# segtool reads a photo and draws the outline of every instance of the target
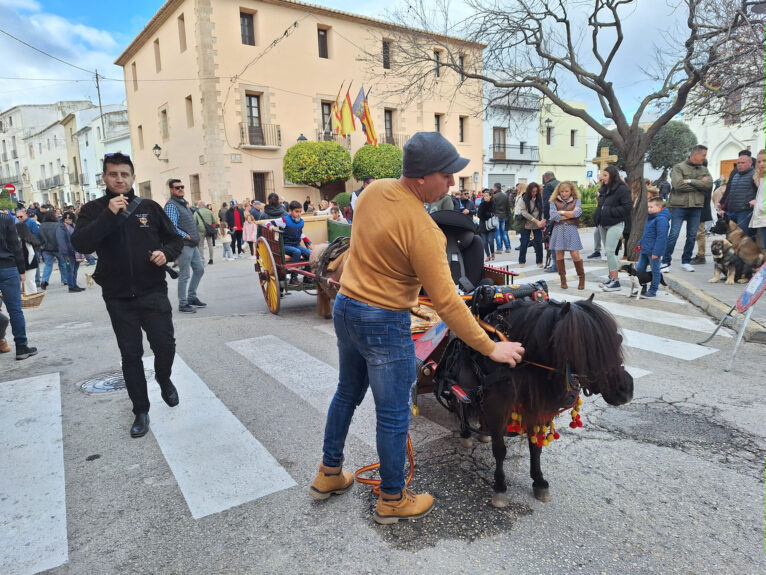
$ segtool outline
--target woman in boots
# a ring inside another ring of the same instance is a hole
[[[562,289],[568,289],[564,259],[565,252],[569,250],[579,279],[578,289],[583,290],[585,286],[585,274],[581,257],[579,251],[583,248],[578,231],[579,218],[582,212],[578,191],[572,182],[565,181],[558,184],[550,198],[550,221],[554,223],[550,238],[550,250],[555,252],[557,269],[560,277]]]

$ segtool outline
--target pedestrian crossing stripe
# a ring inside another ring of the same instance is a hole
[[[27,575],[54,568],[68,562],[68,543],[67,534],[60,378],[59,373],[54,373],[0,383],[0,427],[4,430],[0,436],[0,461],[3,465],[0,483],[0,573],[7,575]]]
[[[327,412],[338,384],[338,373],[337,369],[275,336],[269,335],[226,343],[237,352],[262,371],[282,384],[308,403],[324,416]],[[349,431],[371,447],[376,448],[376,415],[372,393],[367,393],[363,401],[357,408]],[[442,426],[423,417],[415,417],[411,419],[410,433],[413,443],[417,446],[439,438],[451,435],[451,431]],[[284,366],[290,364],[301,365],[301,371],[285,370]]]
[[[177,407],[170,408],[162,400],[159,386],[152,381],[149,385],[149,397],[152,404],[150,428],[177,481],[193,517],[198,519],[296,485],[292,477],[180,357],[175,355],[172,377],[182,399]],[[154,357],[144,357],[144,367],[151,369]],[[189,433],[195,429],[202,433]]]

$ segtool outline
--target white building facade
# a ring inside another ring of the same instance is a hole
[[[530,97],[510,104],[495,104],[487,107],[483,124],[483,140],[485,144],[483,164],[483,187],[490,188],[497,182],[511,189],[518,183],[527,183],[537,178],[537,166],[539,159],[538,137],[537,132],[539,121],[539,99]]]
[[[39,161],[31,158],[32,151],[24,139],[37,133],[73,112],[93,106],[89,101],[61,101],[52,104],[40,105],[22,105],[11,108],[0,113],[0,173],[0,187],[6,184],[13,184],[16,188],[16,199],[28,202],[35,201],[33,197],[37,191],[35,175],[32,170],[33,162],[37,163],[37,172],[40,165]],[[52,176],[50,166],[46,165],[46,177]]]

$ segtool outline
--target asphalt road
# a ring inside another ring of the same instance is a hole
[[[119,354],[98,287],[70,295],[55,280],[40,309],[27,312],[29,339],[41,352],[32,360],[14,361],[10,354],[0,357],[0,426],[6,430],[0,448],[0,487],[0,573],[102,574],[149,573],[245,573],[270,574],[359,573],[526,573],[531,574],[764,573],[764,439],[766,435],[766,389],[762,380],[764,346],[744,342],[731,373],[723,372],[734,339],[718,335],[705,349],[694,345],[715,327],[695,308],[669,295],[650,302],[613,294],[597,294],[630,333],[626,363],[636,370],[635,398],[629,405],[613,409],[598,398],[588,398],[583,409],[584,428],[572,431],[563,422],[561,439],[543,450],[543,467],[554,501],[544,504],[533,499],[525,444],[510,438],[506,467],[511,505],[501,510],[489,506],[493,462],[489,445],[461,448],[452,434],[457,425],[430,396],[420,396],[421,415],[413,422],[416,450],[415,490],[429,490],[437,499],[436,510],[421,521],[382,527],[371,521],[375,500],[363,485],[325,502],[316,502],[306,493],[319,462],[326,406],[338,362],[331,322],[316,316],[311,296],[295,293],[285,298],[280,316],[268,314],[249,259],[209,266],[198,295],[210,306],[193,316],[175,314],[180,405],[172,411],[159,401],[152,402],[152,432],[140,440],[128,437],[132,416],[126,392],[84,393],[79,385],[90,377],[119,369]],[[369,406],[363,406],[348,441],[346,467],[349,471],[376,460]],[[593,263],[587,283],[593,288],[604,272]],[[567,297],[590,294],[568,289]]]

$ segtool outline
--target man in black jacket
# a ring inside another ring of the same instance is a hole
[[[8,214],[0,212],[0,292],[7,308],[16,347],[16,360],[22,360],[37,354],[37,348],[29,347],[26,332],[25,320],[22,309],[21,292],[21,282],[25,280],[25,264],[21,244],[12,217]]]
[[[171,305],[168,299],[164,265],[178,257],[183,247],[183,241],[162,208],[150,199],[137,199],[132,188],[135,178],[133,164],[128,156],[118,153],[105,156],[103,166],[103,179],[107,187],[106,194],[82,207],[71,241],[77,252],[98,254],[98,262],[93,278],[102,288],[102,292],[121,353],[123,373],[135,417],[130,433],[132,437],[141,437],[147,433],[149,426],[149,401],[142,359],[143,351],[141,329],[145,331],[154,356],[155,379],[161,387],[163,400],[172,407],[179,403],[178,393],[170,378],[175,351],[175,344]]]

